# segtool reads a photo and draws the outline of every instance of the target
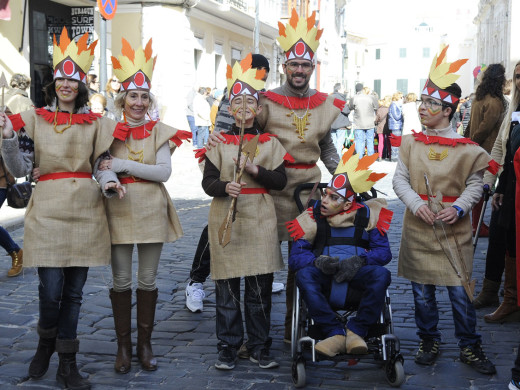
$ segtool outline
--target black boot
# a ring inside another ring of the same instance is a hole
[[[79,349],[79,340],[76,339],[72,340],[64,340],[56,339],[56,350],[59,356],[59,364],[56,379],[64,388],[78,390],[89,390],[91,386],[88,380],[81,375],[77,367],[76,360],[76,354]]]
[[[38,326],[37,331],[40,337],[37,350],[29,366],[29,376],[34,379],[41,378],[47,372],[51,356],[55,351],[55,347],[57,332],[57,328],[43,329]]]

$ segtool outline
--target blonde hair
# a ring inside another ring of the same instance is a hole
[[[383,104],[385,107],[389,107],[391,103],[392,99],[392,96],[388,95],[386,95],[383,99]]]
[[[105,91],[108,93],[114,93],[116,94],[121,91],[121,85],[120,83],[120,87],[119,91],[114,90],[111,85],[112,80],[118,78],[114,75],[112,75],[112,77],[108,80],[106,85],[105,87]]]
[[[392,101],[396,101],[400,100],[403,96],[404,95],[400,92],[395,92],[392,96]]]
[[[89,106],[90,106],[92,102],[97,101],[101,103],[104,109],[105,107],[106,109],[107,102],[106,98],[102,94],[98,93],[91,95],[89,99]]]
[[[125,102],[126,97],[128,93],[128,91],[122,91],[117,94],[117,95],[114,100],[114,107],[117,113],[117,116],[122,117],[123,113]],[[150,92],[148,92],[150,100],[150,103],[148,108],[148,112],[152,112],[156,110],[157,106],[157,101],[154,95]]]
[[[369,87],[364,87],[363,89],[363,93],[367,95],[368,95],[372,92],[371,91]]]
[[[408,93],[406,96],[406,102],[408,103],[412,102],[416,102],[417,98],[417,96],[416,94],[412,92],[413,93]]]

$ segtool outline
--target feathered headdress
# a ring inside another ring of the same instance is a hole
[[[251,68],[252,62],[252,55],[250,52],[243,60],[234,64],[233,69],[229,64],[227,67],[227,71],[226,75],[227,81],[227,86],[229,94],[229,101],[231,101],[238,95],[250,95],[254,97],[258,100],[259,98],[257,91],[264,89],[265,81],[261,80],[265,75],[265,69],[258,70],[258,69]]]
[[[374,154],[370,156],[365,156],[360,159],[354,153],[355,147],[354,143],[343,155],[339,164],[331,180],[328,184],[329,188],[345,198],[350,200],[357,193],[361,193],[369,191],[375,183],[384,177],[387,173],[375,173],[367,168],[378,159],[378,154]]]
[[[57,43],[56,34],[53,35],[53,57],[54,79],[59,78],[68,78],[86,83],[86,76],[90,68],[94,58],[94,50],[97,44],[97,40],[87,45],[89,34],[87,33],[81,36],[77,43],[69,38],[67,30],[64,26],[59,39],[60,43]]]
[[[314,54],[318,48],[319,44],[319,40],[322,34],[323,29],[318,30],[315,26],[316,13],[314,10],[310,17],[306,19],[299,17],[294,7],[289,22],[286,26],[280,22],[278,22],[280,36],[277,39],[281,47],[285,52],[286,60],[299,59],[313,60]]]
[[[460,98],[446,91],[445,89],[454,83],[460,76],[454,73],[464,64],[469,60],[467,59],[461,59],[451,63],[446,62],[446,53],[449,45],[446,45],[438,57],[437,54],[433,59],[429,74],[429,77],[422,92],[423,95],[427,95],[431,97],[439,99],[448,104],[457,105],[459,99]]]
[[[138,50],[134,50],[127,41],[123,37],[121,55],[117,58],[112,56],[112,63],[115,76],[120,80],[122,89],[126,91],[131,90],[138,90],[149,91],[151,88],[151,82],[154,68],[157,56],[152,58],[152,39],[149,40],[144,50],[140,46]]]

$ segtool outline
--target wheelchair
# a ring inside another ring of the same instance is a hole
[[[329,357],[316,353],[315,348],[316,340],[321,340],[325,338],[308,314],[305,303],[298,288],[295,284],[293,296],[293,306],[291,344],[292,367],[291,372],[293,382],[296,388],[304,387],[306,383],[306,362],[310,355],[310,361],[315,362],[325,360],[331,360],[335,362],[348,362],[349,366],[361,361],[371,362],[384,367],[386,379],[389,385],[393,387],[399,387],[406,380],[403,366],[404,360],[400,352],[400,341],[393,333],[392,310],[388,291],[386,291],[385,301],[378,322],[371,327],[365,339],[368,349],[367,354],[361,355],[345,354]],[[345,327],[349,317],[355,314],[362,296],[362,292],[353,288],[348,288],[344,303],[331,305],[338,319]],[[304,208],[300,199],[300,191],[312,188],[316,185],[310,183],[299,185],[295,192],[295,200],[301,212]],[[378,195],[373,188],[371,194],[361,194],[359,200],[367,200]],[[326,188],[327,183],[319,183],[318,188]]]

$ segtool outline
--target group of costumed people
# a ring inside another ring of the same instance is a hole
[[[195,155],[205,162],[202,187],[213,198],[208,221],[211,274],[216,284],[217,369],[232,370],[240,356],[266,369],[279,366],[271,352],[270,322],[273,273],[283,268],[280,242],[289,241],[290,256],[287,283],[285,338],[290,343],[294,287],[299,286],[311,316],[324,333],[315,350],[329,357],[344,353],[362,354],[368,352],[364,339],[370,326],[377,322],[391,278],[385,265],[392,259],[387,234],[393,216],[383,199],[361,200],[356,194],[368,191],[384,176],[368,169],[378,156],[358,157],[351,147],[340,159],[330,136],[330,128],[346,103],[309,87],[322,30],[315,28],[315,12],[308,18],[299,18],[294,9],[287,25],[279,24],[279,42],[285,53],[284,71],[288,80],[280,87],[264,92],[265,69],[254,68],[252,54],[227,69],[229,113],[236,121],[229,131],[213,134],[207,146]],[[87,45],[87,34],[74,43],[63,30],[59,44],[54,40],[54,81],[45,89],[47,106],[0,119],[3,128],[1,150],[7,167],[17,178],[32,173],[38,181],[27,209],[25,229],[25,265],[38,267],[40,308],[38,348],[28,370],[31,378],[41,378],[47,371],[53,352],[59,352],[58,380],[69,388],[88,389],[91,384],[79,373],[76,363],[78,318],[88,267],[112,264],[113,284],[110,292],[117,340],[116,373],[128,373],[131,368],[132,251],[135,243],[138,249],[137,304],[137,356],[144,371],[158,368],[150,343],[157,299],[156,274],[163,243],[174,241],[183,234],[175,210],[163,184],[171,174],[170,153],[190,134],[146,118],[156,101],[150,91],[154,62],[150,41],[144,49],[133,50],[124,39],[121,57],[112,58],[115,76],[123,82],[115,103],[125,117],[120,124],[92,113],[87,109],[86,73],[92,63],[95,44]],[[468,213],[482,195],[482,176],[486,168],[495,175],[499,167],[482,148],[452,131],[450,123],[461,95],[455,73],[466,61],[446,62],[446,48],[434,60],[421,98],[420,117],[425,130],[393,139],[393,145],[401,148],[393,184],[396,193],[406,206],[397,273],[412,281],[420,346],[414,360],[419,364],[434,364],[440,349],[439,315],[435,297],[436,286],[448,286],[461,360],[482,374],[493,374],[497,371],[482,350],[473,304],[471,225]],[[344,326],[338,322],[329,300],[330,284],[343,288],[346,282],[362,292],[358,313]],[[301,213],[292,198],[298,184],[321,182],[318,158],[333,176],[321,198],[310,190],[300,192],[301,201],[309,207]],[[245,333],[240,304],[240,278],[245,278]]]
[[[122,90],[116,98],[116,106],[124,115],[125,123],[117,123],[89,111],[86,75],[91,65],[97,41],[88,45],[88,32],[76,42],[71,41],[64,27],[58,43],[55,36],[53,53],[54,81],[44,89],[47,106],[0,118],[2,128],[2,155],[8,170],[18,178],[32,173],[37,182],[26,211],[24,235],[25,249],[25,267],[37,267],[39,278],[39,296],[38,347],[29,367],[29,377],[39,378],[46,374],[52,354],[58,352],[59,362],[56,379],[68,389],[89,389],[91,383],[78,372],[76,357],[79,347],[77,329],[83,290],[89,267],[112,265],[113,287],[110,291],[118,346],[115,368],[117,372],[129,372],[132,356],[131,327],[132,279],[132,254],[134,243],[138,247],[137,328],[137,355],[144,370],[154,370],[158,367],[150,343],[157,299],[156,276],[163,242],[174,241],[183,234],[173,205],[163,184],[171,174],[171,151],[191,134],[147,119],[147,111],[155,105],[155,99],[150,92],[154,62],[150,40],[145,49],[133,50],[124,39],[122,56],[113,59],[114,73],[122,81]]]

